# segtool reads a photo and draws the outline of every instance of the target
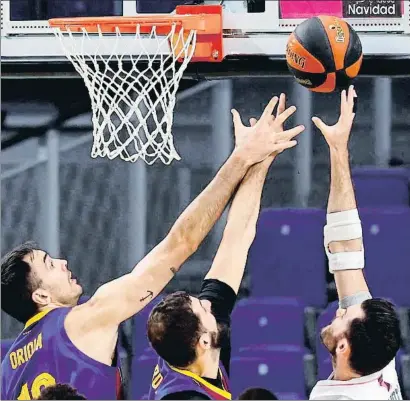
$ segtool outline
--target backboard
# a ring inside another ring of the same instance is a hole
[[[204,1],[205,4],[223,4],[223,63],[191,63],[185,73],[185,77],[213,79],[241,76],[271,76],[287,73],[285,58],[285,48],[288,35],[301,22],[306,18],[317,15],[333,15],[345,18],[359,33],[362,43],[365,57],[361,75],[404,75],[410,71],[410,0],[334,0],[330,1],[314,0],[309,1],[293,0],[259,0],[245,1],[229,0],[227,1]],[[165,4],[173,10],[173,5],[184,1],[102,0],[98,1],[72,0],[34,0],[30,1],[12,0],[1,0],[1,56],[3,77],[8,78],[37,75],[59,77],[76,76],[76,73],[64,55],[59,42],[52,33],[47,21],[49,18],[58,17],[110,15],[115,16],[132,16],[138,13],[160,9]],[[142,43],[145,49],[156,51],[158,46],[148,38]],[[120,42],[120,46],[127,47],[133,39],[131,35]],[[167,48],[160,50],[166,52]]]

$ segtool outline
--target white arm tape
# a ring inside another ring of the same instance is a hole
[[[344,241],[362,238],[362,228],[361,223],[357,209],[328,214],[327,215],[327,224],[324,228],[324,246],[329,262],[329,269],[330,273],[339,270],[349,270],[364,269],[364,250],[353,252],[345,252],[331,253],[329,250],[329,243],[336,241]]]

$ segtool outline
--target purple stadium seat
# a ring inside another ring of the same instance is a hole
[[[360,207],[380,207],[403,206],[409,206],[410,202],[409,197],[409,171],[404,168],[365,168],[361,167],[353,170],[352,174],[355,187],[356,198]]]
[[[410,208],[394,208],[392,209],[361,209],[360,212],[363,228],[366,266],[364,272],[373,296],[380,297],[393,298],[396,304],[403,307],[410,307],[410,298],[408,294],[410,278]]]
[[[260,387],[268,389],[275,393],[292,393],[300,395],[302,400],[306,396],[306,392],[304,370],[304,359],[305,351],[303,347],[289,346],[263,346],[259,347],[242,348],[239,356],[231,359],[231,383],[233,396],[235,397],[250,387]]]
[[[138,358],[139,357],[134,358],[132,363],[131,382],[131,399],[138,400],[136,399],[141,399],[148,394],[152,380],[152,378],[154,371],[158,358],[155,354],[150,355],[144,355]]]
[[[3,360],[10,348],[14,342],[14,339],[10,340],[8,339],[4,339],[6,340],[1,340],[1,361],[3,361]]]
[[[296,298],[274,297],[267,297],[265,298],[253,298],[243,299],[238,302],[232,314],[232,328],[231,333],[232,352],[234,353],[241,347],[260,344],[289,344],[303,347],[304,343],[304,307]]]
[[[325,222],[325,211],[316,209],[266,209],[262,211],[258,223],[256,237],[251,248],[249,256],[249,265],[252,281],[252,296],[272,296],[299,297],[306,305],[320,307],[325,305],[326,299],[326,259],[323,246],[323,229]]]

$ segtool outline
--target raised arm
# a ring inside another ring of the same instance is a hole
[[[260,209],[260,204],[263,187],[269,168],[279,151],[275,153],[260,163],[251,167],[241,184],[232,202],[222,240],[210,270],[204,279],[217,279],[228,284],[237,294],[241,283],[245,268],[249,249],[255,237],[256,231],[256,225]],[[272,126],[277,125],[279,129],[283,129],[283,123],[296,109],[290,108],[285,111],[285,95],[282,93],[278,109],[278,113],[276,120],[272,118]],[[257,120],[251,119],[251,125],[255,124]]]
[[[341,99],[341,112],[339,120],[334,126],[328,126],[315,116],[313,121],[323,134],[329,146],[330,153],[331,173],[330,191],[327,210],[327,224],[324,231],[325,235],[325,244],[329,260],[329,268],[334,275],[339,298],[342,307],[352,304],[349,300],[362,294],[366,297],[369,291],[362,270],[364,266],[364,254],[361,224],[358,213],[350,171],[349,160],[348,142],[355,114],[353,111],[356,94],[353,87],[349,87],[348,95],[342,90]]]
[[[271,114],[278,100],[275,96],[269,103],[257,124],[252,127],[235,126],[235,134],[237,138],[237,145],[233,153],[204,191],[193,201],[177,220],[165,239],[137,264],[131,273],[125,275],[100,287],[92,298],[83,306],[77,307],[77,312],[90,321],[89,325],[117,325],[138,312],[152,299],[160,293],[164,287],[173,277],[180,267],[195,251],[221,215],[237,186],[244,177],[250,166],[265,159],[272,153],[284,148],[294,146],[292,138],[304,129],[297,127],[284,132],[271,125]]]
[[[215,257],[212,265],[205,279],[217,279],[228,284],[237,294],[243,276],[249,249],[254,239],[256,231],[256,224],[260,207],[260,200],[264,182],[270,165],[273,160],[273,156],[257,165],[250,168],[239,188],[232,203],[228,216],[227,224],[224,231],[222,240]]]

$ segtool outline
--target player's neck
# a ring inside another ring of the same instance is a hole
[[[46,306],[38,308],[38,312],[36,313],[46,312],[50,311],[59,307],[61,307],[54,304],[49,304]]]
[[[63,305],[59,303],[51,303],[46,306],[38,308],[38,312],[50,311],[51,310],[58,308],[64,307],[68,307],[68,305]]]
[[[350,369],[349,368],[345,369],[337,369],[337,367],[334,371],[334,374],[333,378],[334,380],[343,381],[347,381],[353,379],[355,379],[360,377],[362,377]]]
[[[212,379],[216,379],[218,375],[219,365],[220,351],[219,349],[215,349],[207,352],[197,359],[194,363],[189,366],[187,370],[199,376]]]

